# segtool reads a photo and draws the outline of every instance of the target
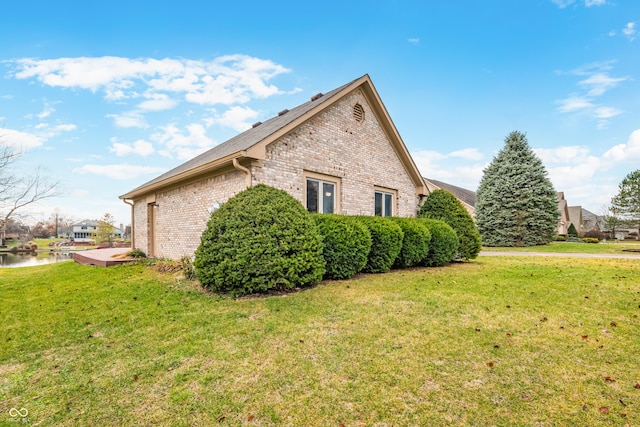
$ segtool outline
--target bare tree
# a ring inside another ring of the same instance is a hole
[[[59,183],[56,181],[52,181],[47,177],[43,175],[41,169],[37,169],[31,174],[22,175],[15,171],[15,163],[23,154],[15,151],[9,146],[5,144],[0,150],[0,244],[4,246],[6,237],[6,226],[8,221],[14,217],[20,218],[24,209],[28,206],[44,199],[59,195],[58,188]]]

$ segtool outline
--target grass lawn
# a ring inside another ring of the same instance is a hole
[[[290,295],[233,300],[201,293],[196,285],[139,265],[126,265],[105,269],[67,263],[0,271],[0,425],[17,426],[19,422],[43,426],[112,425],[239,426],[420,426],[465,425],[477,426],[640,425],[640,262],[628,260],[533,257],[486,257],[441,268],[407,270],[332,282]],[[9,415],[12,408],[29,410],[26,418]]]
[[[482,251],[502,251],[525,252],[543,252],[566,253],[591,253],[620,254],[632,255],[635,253],[624,250],[632,249],[640,251],[640,241],[603,242],[596,244],[565,242],[560,242],[554,241],[548,245],[524,247],[482,247]],[[640,257],[640,253],[636,253]]]

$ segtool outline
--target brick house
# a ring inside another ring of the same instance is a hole
[[[276,117],[255,124],[248,130],[121,196],[122,201],[132,206],[132,244],[152,256],[176,259],[195,252],[210,215],[219,205],[246,188],[261,183],[284,190],[300,201],[310,212],[415,217],[421,199],[428,191],[426,185],[367,74],[349,83],[324,94],[317,94],[309,101],[290,110],[282,110]]]

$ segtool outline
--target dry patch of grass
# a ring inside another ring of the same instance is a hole
[[[9,408],[28,408],[31,421],[40,425],[382,425],[640,425],[640,320],[640,264],[628,260],[488,258],[441,268],[407,270],[337,282],[325,282],[314,288],[293,294],[234,300],[201,292],[195,283],[136,264],[101,269],[68,263],[0,272],[0,422],[11,422]]]

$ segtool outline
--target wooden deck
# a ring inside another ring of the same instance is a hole
[[[134,261],[134,258],[114,258],[114,256],[124,254],[130,251],[130,248],[106,248],[104,249],[97,249],[78,252],[73,252],[73,260],[78,263],[86,265],[91,265],[103,267],[108,267]]]

